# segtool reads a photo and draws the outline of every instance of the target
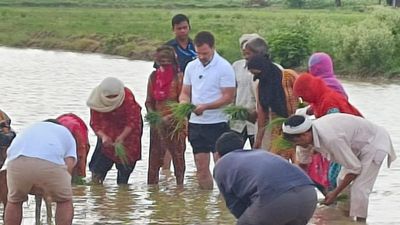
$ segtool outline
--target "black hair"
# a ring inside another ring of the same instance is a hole
[[[211,48],[213,48],[215,43],[215,41],[214,37],[212,33],[207,31],[202,31],[198,33],[197,33],[194,39],[194,42],[196,46],[203,46],[201,45],[206,44]]]
[[[238,149],[242,149],[244,144],[243,138],[237,133],[233,131],[229,131],[224,133],[217,139],[215,147],[217,152],[219,153],[221,157],[230,152]]]
[[[61,124],[58,120],[50,118],[43,121],[44,122],[48,122],[56,124],[61,125]]]
[[[285,126],[295,127],[300,125],[304,122],[306,118],[304,116],[300,115],[293,115],[289,117],[284,123]],[[292,141],[301,135],[302,134],[290,134],[283,132],[283,138],[289,141]],[[311,127],[310,129],[305,132],[307,132],[311,130]]]
[[[186,15],[182,14],[178,14],[174,16],[171,21],[172,28],[174,28],[174,26],[181,23],[185,21],[188,23],[189,27],[190,30],[190,23],[189,19]]]

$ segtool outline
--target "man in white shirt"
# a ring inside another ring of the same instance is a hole
[[[338,195],[350,184],[350,217],[355,217],[359,221],[366,221],[368,210],[368,200],[382,163],[385,157],[388,156],[388,167],[396,157],[389,134],[385,129],[370,122],[366,119],[348,114],[340,113],[336,113],[326,115],[313,121],[305,115],[292,115],[283,125],[284,138],[299,146],[304,147],[303,151],[310,151],[310,148],[305,148],[311,145],[317,151],[330,160],[341,164],[345,169],[345,175],[343,179],[334,190],[328,193],[325,197],[324,204],[329,205],[333,203]]]
[[[7,151],[7,172],[8,202],[5,211],[5,224],[10,225],[17,225],[21,224],[22,218],[22,203],[28,199],[28,194],[32,192],[40,193],[46,199],[57,203],[56,213],[55,217],[57,225],[72,225],[73,213],[71,179],[71,174],[77,160],[76,151],[76,143],[74,137],[67,128],[61,125],[55,120],[47,120],[45,121],[36,123],[27,128],[14,139]]]
[[[244,52],[246,43],[251,39],[257,37],[261,38],[258,34],[255,33],[251,34],[244,34],[240,37],[239,42],[242,53],[244,58],[236,61],[232,65],[235,72],[237,86],[236,90],[235,105],[245,107],[252,116],[253,114],[254,120],[256,117],[256,92],[257,82],[253,82],[253,76],[247,68],[247,63],[246,56]],[[254,121],[248,121],[234,120],[230,121],[230,125],[231,129],[241,135],[245,143],[248,138],[252,147],[254,143],[254,137],[256,129]]]
[[[214,37],[210,32],[202,31],[196,35],[194,42],[198,58],[188,64],[185,70],[182,90],[179,99],[181,103],[188,103],[190,102],[197,106],[189,118],[188,138],[193,150],[195,162],[197,170],[197,177],[201,189],[213,189],[213,181],[209,167],[210,159],[210,153],[215,153],[215,143],[221,134],[229,130],[227,122],[227,118],[223,111],[222,107],[234,101],[235,87],[236,85],[234,72],[231,65],[215,51],[215,42]]]

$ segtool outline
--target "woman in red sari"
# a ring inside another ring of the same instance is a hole
[[[107,173],[115,163],[118,171],[117,180],[117,184],[127,184],[130,175],[136,165],[136,161],[141,159],[141,144],[142,128],[143,124],[141,116],[141,107],[136,101],[133,94],[118,78],[108,77],[102,81],[100,85],[93,90],[87,102],[91,112],[90,125],[98,138],[96,148],[89,165],[90,170],[92,174],[93,181],[99,183],[103,182]],[[122,145],[124,150],[124,157],[122,158],[117,155],[116,147]]]
[[[148,112],[159,112],[162,117],[162,121],[160,125],[150,127],[150,142],[149,157],[148,180],[148,184],[157,184],[159,181],[159,171],[163,163],[164,156],[167,150],[171,154],[174,167],[174,171],[176,178],[177,185],[183,185],[185,169],[185,161],[184,157],[185,147],[185,140],[186,136],[185,132],[181,132],[178,134],[174,134],[173,131],[175,127],[171,122],[171,112],[168,103],[173,102],[178,102],[178,100],[182,85],[183,75],[179,71],[174,49],[169,46],[160,46],[156,52],[156,60],[159,66],[150,76],[148,81],[147,96],[145,104]]]

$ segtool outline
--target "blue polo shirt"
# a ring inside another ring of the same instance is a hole
[[[181,72],[184,72],[187,64],[191,61],[197,58],[197,53],[196,53],[194,45],[191,39],[189,39],[189,42],[186,48],[182,48],[176,40],[177,39],[173,39],[169,41],[165,44],[172,46],[174,49],[177,56],[180,69]]]
[[[177,39],[172,39],[165,44],[173,47],[177,56],[178,62],[180,69],[181,72],[184,72],[187,64],[191,61],[197,58],[197,54],[192,40],[190,39],[189,38],[189,42],[186,48],[182,48],[176,40]],[[153,66],[154,68],[158,68],[158,66],[155,62]]]

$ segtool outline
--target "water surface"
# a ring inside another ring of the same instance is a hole
[[[106,77],[111,76],[119,78],[133,91],[139,104],[144,106],[148,76],[152,70],[152,62],[132,61],[122,58],[93,54],[86,54],[28,49],[17,49],[0,47],[0,87],[2,94],[0,101],[0,108],[11,117],[14,129],[18,132],[31,123],[48,118],[54,118],[63,113],[72,112],[78,115],[88,123],[89,119],[89,111],[85,103],[92,89]],[[228,211],[216,188],[212,191],[198,190],[195,178],[195,166],[189,144],[186,153],[187,168],[184,189],[176,189],[173,175],[162,175],[160,185],[156,187],[150,187],[146,185],[149,138],[149,130],[146,124],[143,136],[143,159],[138,162],[127,187],[117,187],[116,182],[116,169],[111,170],[102,186],[87,186],[83,185],[74,187],[74,198],[75,216],[73,224],[218,224],[235,224],[235,220]],[[352,103],[370,120],[385,127],[391,134],[396,151],[400,146],[400,106],[396,103],[400,100],[399,84],[377,84],[349,81],[343,81]],[[394,163],[392,169],[382,168],[371,196],[368,221],[368,225],[400,225],[400,178],[400,160]],[[338,207],[319,206],[310,224],[321,225],[342,225],[355,223],[344,217]],[[34,201],[31,197],[24,205],[24,217],[23,224],[34,224]],[[90,130],[90,140],[92,147],[96,144],[94,133]],[[41,221],[46,224],[45,212],[43,208]],[[141,113],[146,114],[144,108]],[[3,209],[0,205],[1,214]]]

